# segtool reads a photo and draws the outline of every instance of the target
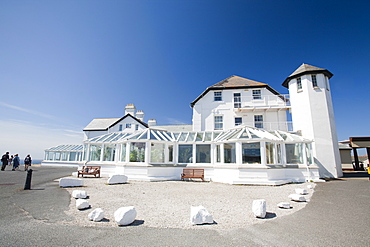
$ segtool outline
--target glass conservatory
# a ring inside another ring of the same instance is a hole
[[[53,147],[45,150],[45,160],[43,161],[53,161],[72,162],[81,161],[82,159],[83,149],[83,145],[58,145],[60,146]]]
[[[177,132],[170,132],[154,128],[150,128],[131,134],[117,132],[107,134],[84,141],[83,160],[88,162],[109,163],[113,163],[118,165],[138,163],[148,165],[185,166],[212,166],[232,164],[242,166],[259,165],[272,166],[300,165],[311,165],[313,162],[311,146],[311,140],[305,139],[298,135],[281,131],[270,131],[244,126],[237,126],[239,127],[225,131]]]

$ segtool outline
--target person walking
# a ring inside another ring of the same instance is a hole
[[[1,171],[4,171],[7,164],[8,164],[9,156],[9,152],[6,152],[2,157],[1,162],[2,160],[2,164]]]
[[[32,160],[30,154],[29,154],[25,157],[24,161],[25,167],[25,171],[28,171],[28,167],[31,166]]]
[[[14,156],[12,155],[11,155],[8,161],[8,166],[11,166],[13,161]]]
[[[19,169],[20,162],[20,158],[19,158],[18,154],[15,154],[15,156],[13,160],[13,167],[12,171],[16,171],[14,170]]]

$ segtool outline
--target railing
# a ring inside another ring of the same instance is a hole
[[[289,95],[269,95],[263,96],[263,95],[259,97],[253,96],[245,96],[241,97],[241,102],[235,102],[234,100],[234,108],[238,109],[244,109],[254,107],[268,107],[285,108],[290,108],[290,102]],[[237,104],[239,104],[239,108]]]
[[[293,125],[291,121],[286,121],[288,122],[260,122],[256,123],[257,125],[253,122],[242,123],[248,126],[258,127],[265,130],[276,130],[289,131],[293,131]]]

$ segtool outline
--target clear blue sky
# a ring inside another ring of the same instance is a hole
[[[29,152],[35,158],[43,158],[43,149],[60,144],[82,143],[82,130],[93,118],[106,117],[123,117],[125,104],[134,103],[138,109],[145,111],[145,120],[156,118],[158,124],[191,124],[192,111],[189,104],[208,87],[232,75],[237,75],[268,84],[283,94],[289,91],[280,85],[296,68],[305,63],[327,69],[332,72],[331,87],[339,140],[347,139],[351,136],[370,136],[369,94],[370,90],[370,1],[317,1],[195,0],[179,1],[175,0],[59,1],[0,1],[0,86],[1,90],[0,109],[0,152],[20,153],[22,158]]]

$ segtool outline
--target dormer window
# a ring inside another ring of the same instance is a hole
[[[122,131],[122,125],[123,124],[119,125],[119,131]]]
[[[262,99],[261,94],[261,90],[254,90],[253,89],[252,94],[254,100]]]
[[[126,126],[126,128],[131,128],[131,123],[127,123]]]
[[[301,79],[300,77],[296,79],[297,81],[297,91],[301,91],[302,90],[302,86]]]
[[[220,91],[218,92],[214,92],[214,101],[222,101],[222,92]]]

